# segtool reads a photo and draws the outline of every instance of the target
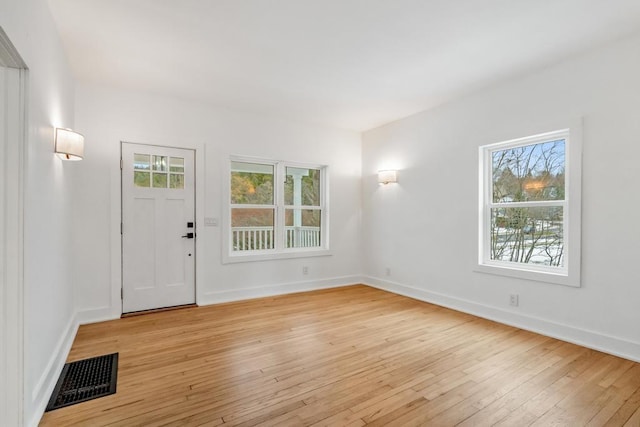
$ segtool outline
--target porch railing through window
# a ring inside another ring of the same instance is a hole
[[[292,226],[285,228],[286,236],[286,248],[293,248],[318,247],[321,245],[320,236],[320,227],[314,227],[305,226],[298,227]]]
[[[274,227],[232,227],[233,251],[241,251],[267,250],[275,248],[274,231]],[[285,244],[286,248],[296,248],[317,247],[321,247],[320,227],[310,227],[306,226],[298,227],[290,226],[285,228]]]

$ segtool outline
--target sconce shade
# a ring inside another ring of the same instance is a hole
[[[378,171],[378,183],[382,184],[395,183],[397,182],[397,171],[395,170],[382,170]]]
[[[61,159],[66,160],[78,161],[83,159],[84,149],[84,136],[69,129],[59,128],[55,128],[55,152]]]

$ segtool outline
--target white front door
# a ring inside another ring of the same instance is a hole
[[[122,143],[122,254],[123,276],[123,313],[189,304],[195,303],[195,223],[194,154],[193,150],[127,143]]]

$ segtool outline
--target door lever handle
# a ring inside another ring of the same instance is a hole
[[[193,239],[195,236],[196,235],[192,232],[190,232],[185,235],[181,236],[182,238]]]

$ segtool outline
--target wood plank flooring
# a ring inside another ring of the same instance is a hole
[[[119,351],[120,357],[117,394],[46,413],[41,422],[41,426],[312,426],[381,426],[385,425],[472,426],[640,426],[640,364],[561,341],[364,286],[342,288],[138,316],[80,327],[68,361]]]

